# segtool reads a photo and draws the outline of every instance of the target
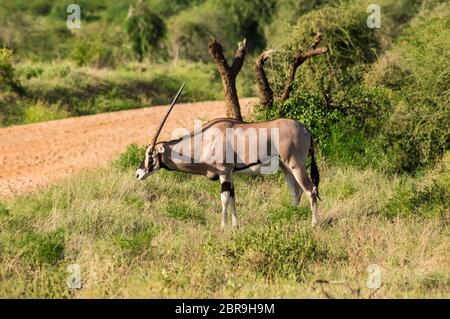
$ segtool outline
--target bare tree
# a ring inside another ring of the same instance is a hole
[[[321,32],[317,33],[311,46],[305,51],[300,51],[295,55],[290,64],[289,71],[289,75],[284,86],[280,101],[282,102],[288,99],[292,90],[293,83],[295,79],[296,72],[299,66],[303,64],[305,61],[314,56],[328,52],[328,47],[323,47],[317,48],[322,38]],[[274,100],[273,93],[264,70],[264,63],[275,50],[268,50],[261,54],[256,61],[255,71],[259,92],[260,104],[269,108],[271,108]]]
[[[246,52],[246,39],[240,42],[239,42],[237,50],[235,52],[231,67],[227,62],[223,53],[223,49],[220,43],[216,39],[212,38],[211,39],[208,46],[209,52],[215,62],[220,73],[224,90],[225,100],[227,111],[227,116],[234,119],[242,120],[242,116],[240,111],[240,107],[236,87],[236,78],[244,63]]]
[[[308,59],[316,55],[322,54],[328,51],[328,48],[326,47],[317,48],[320,42],[322,37],[322,33],[318,32],[316,35],[313,43],[308,50],[298,52],[297,54],[291,62],[289,74],[288,78],[285,84],[281,100],[284,101],[288,99],[290,94],[292,90],[292,86],[294,81],[296,72],[298,67],[302,64]]]
[[[259,100],[260,104],[268,108],[271,108],[273,104],[273,91],[271,88],[264,70],[264,65],[266,61],[275,50],[266,50],[257,58],[255,67],[256,79],[259,95]]]
[[[236,78],[243,65],[246,53],[246,40],[239,42],[237,50],[235,52],[231,66],[229,66],[223,53],[223,49],[220,43],[212,37],[208,46],[209,52],[215,62],[220,73],[224,90],[225,100],[227,108],[227,116],[241,120],[242,118],[236,87]],[[315,56],[328,52],[328,47],[318,47],[322,37],[322,33],[317,33],[311,46],[305,51],[299,51],[294,57],[290,63],[289,70],[289,75],[285,83],[280,100],[282,102],[288,99],[291,92],[297,69],[301,65],[307,60]],[[267,78],[264,68],[264,65],[268,58],[276,51],[271,49],[263,52],[257,59],[255,66],[256,79],[260,104],[268,108],[272,108],[274,101],[274,93]]]

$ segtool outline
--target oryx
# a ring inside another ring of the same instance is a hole
[[[183,85],[163,119],[155,135],[152,143],[147,146],[145,157],[136,172],[137,179],[142,180],[162,168],[169,170],[203,175],[212,180],[220,180],[222,209],[221,230],[226,226],[228,206],[232,209],[232,225],[237,227],[237,217],[235,199],[235,194],[232,175],[237,173],[261,175],[273,173],[281,169],[292,194],[293,204],[298,205],[302,192],[305,191],[309,198],[312,212],[312,226],[316,225],[318,221],[318,211],[317,202],[318,196],[319,174],[314,155],[314,147],[313,138],[309,130],[300,123],[294,120],[284,118],[270,121],[251,123],[228,118],[223,118],[212,120],[195,131],[177,139],[156,143],[159,134],[184,85]],[[311,180],[306,170],[306,158],[311,155]]]

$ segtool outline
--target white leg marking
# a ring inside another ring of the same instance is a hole
[[[232,225],[233,227],[237,227],[238,226],[237,213],[236,206],[235,197],[231,197],[230,200],[232,216]]]
[[[297,182],[294,175],[292,173],[289,169],[283,166],[282,169],[283,172],[287,183],[292,195],[292,200],[293,206],[298,206],[298,205],[300,201],[303,190]]]
[[[225,227],[227,222],[227,211],[230,200],[230,192],[226,191],[221,193],[222,211],[222,217],[220,229],[221,227],[222,231]]]
[[[310,201],[310,204],[312,212],[312,226],[316,226],[318,222],[319,216],[318,208],[317,203],[317,190],[310,179],[306,172],[306,167],[300,168],[291,168],[291,170],[298,183],[299,183],[308,196]]]

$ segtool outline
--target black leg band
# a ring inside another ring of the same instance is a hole
[[[229,191],[231,197],[235,197],[234,188],[230,182],[225,182],[221,184],[221,193]]]

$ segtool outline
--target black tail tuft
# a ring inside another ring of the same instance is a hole
[[[312,137],[311,138],[310,154],[311,158],[311,179],[317,190],[317,197],[320,199],[318,188],[319,187],[320,177],[318,168],[315,160],[314,151],[314,145]]]

